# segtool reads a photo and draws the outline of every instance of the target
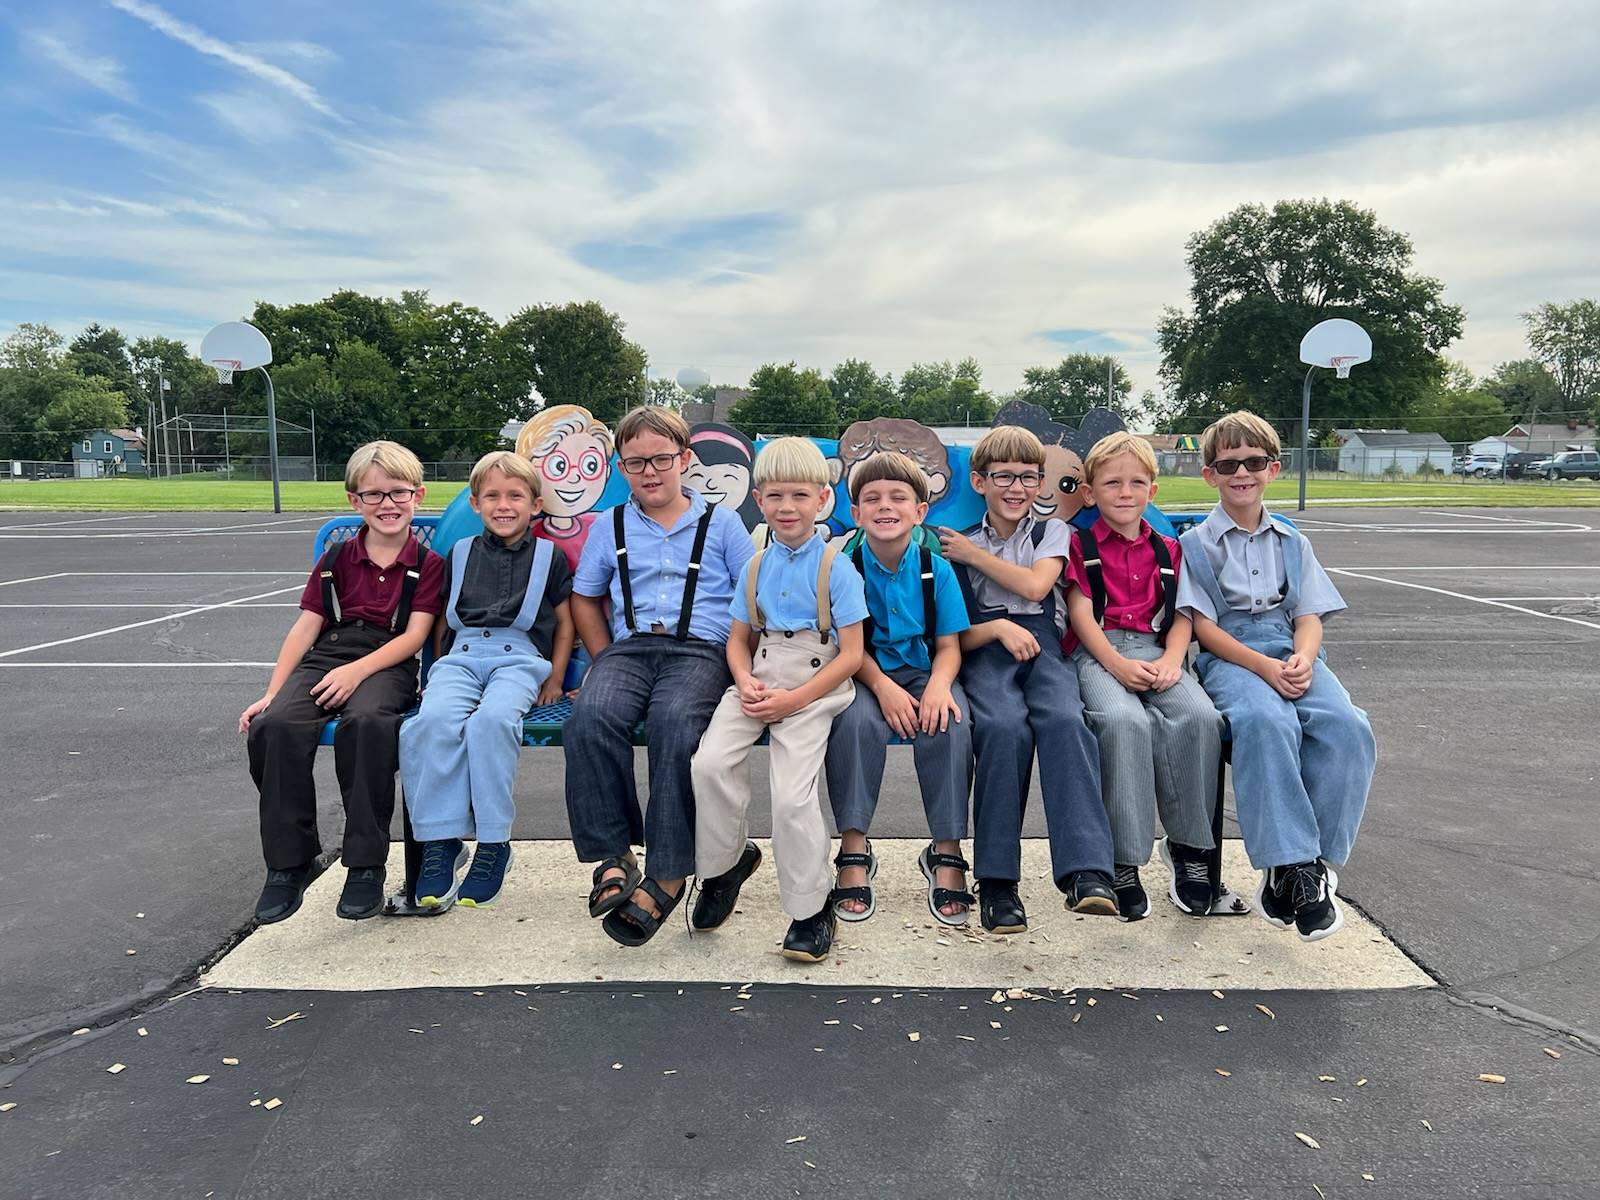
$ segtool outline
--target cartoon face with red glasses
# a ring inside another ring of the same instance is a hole
[[[560,545],[574,571],[601,497],[609,480],[613,438],[610,430],[579,405],[557,405],[541,410],[519,433],[515,449],[536,464],[539,472],[543,515],[535,524],[535,533]]]

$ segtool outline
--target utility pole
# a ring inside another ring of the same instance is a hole
[[[162,461],[165,475],[170,478],[171,468],[169,434],[167,423],[166,396],[167,386],[164,376],[162,364],[158,359],[156,363],[157,375],[157,385],[160,407],[161,423],[159,427],[161,436]]]
[[[315,410],[313,405],[310,409],[310,434],[312,481],[315,482],[319,480],[318,464],[316,446]]]

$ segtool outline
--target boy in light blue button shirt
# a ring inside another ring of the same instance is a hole
[[[876,865],[866,836],[880,793],[888,743],[897,734],[910,740],[932,842],[918,858],[927,882],[930,912],[943,924],[961,925],[973,901],[965,886],[966,861],[960,856],[960,840],[967,835],[972,772],[970,710],[957,678],[962,660],[957,634],[969,627],[965,603],[952,567],[940,556],[912,544],[912,533],[927,515],[928,482],[920,468],[905,455],[886,450],[858,464],[849,478],[853,519],[864,535],[853,556],[863,577],[869,617],[867,647],[854,700],[834,723],[826,757],[826,776],[841,847],[837,916],[845,921],[865,920],[875,910],[871,880]]]
[[[1370,723],[1328,666],[1323,651],[1323,624],[1346,606],[1303,534],[1267,511],[1262,501],[1266,485],[1279,474],[1280,440],[1271,425],[1255,414],[1237,411],[1214,422],[1200,437],[1204,479],[1219,491],[1220,504],[1201,525],[1183,533],[1178,606],[1190,616],[1202,651],[1196,663],[1200,682],[1231,726],[1234,785],[1242,834],[1252,864],[1262,872],[1255,907],[1268,922],[1283,929],[1294,925],[1303,941],[1319,940],[1342,929],[1343,915],[1336,899],[1337,869],[1347,861],[1363,814],[1375,766],[1376,747]]]

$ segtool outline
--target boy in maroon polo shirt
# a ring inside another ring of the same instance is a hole
[[[1165,831],[1160,854],[1173,873],[1168,895],[1179,909],[1194,916],[1208,913],[1212,900],[1207,853],[1214,845],[1210,819],[1221,749],[1222,720],[1197,679],[1183,670],[1192,630],[1190,619],[1175,609],[1181,558],[1179,541],[1154,533],[1142,514],[1157,490],[1157,463],[1147,440],[1121,431],[1097,442],[1083,463],[1084,480],[1101,515],[1093,526],[1075,536],[1069,561],[1067,604],[1071,627],[1065,643],[1077,666],[1086,719],[1099,741],[1103,797],[1112,832],[1119,913],[1125,921],[1146,917],[1150,907],[1137,870],[1150,859],[1157,808]]]
[[[369,918],[381,911],[398,761],[398,729],[417,692],[417,655],[442,607],[443,559],[421,546],[411,531],[412,516],[425,495],[421,464],[412,452],[392,441],[377,441],[357,448],[346,467],[347,498],[365,524],[355,538],[331,548],[313,571],[300,600],[301,613],[285,639],[265,694],[241,713],[239,731],[248,735],[249,768],[260,793],[260,829],[268,874],[255,913],[260,924],[284,920],[299,908],[306,887],[322,872],[313,763],[324,722],[338,714],[334,759],[345,811],[342,857],[349,873],[335,912],[347,920]]]

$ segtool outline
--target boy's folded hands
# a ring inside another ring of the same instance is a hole
[[[753,703],[744,702],[741,707],[747,716],[770,724],[781,720],[797,711],[801,706],[797,701],[797,691],[788,689],[767,689],[759,700]]]
[[[1130,691],[1141,692],[1157,688],[1157,663],[1132,659],[1117,654],[1108,669],[1123,687]]]
[[[1303,655],[1295,654],[1285,661],[1267,657],[1258,673],[1281,695],[1290,700],[1298,699],[1308,690],[1311,678],[1311,665]]]
[[[1152,669],[1151,689],[1157,692],[1164,692],[1176,684],[1182,676],[1183,670],[1181,662],[1172,662],[1164,656],[1148,664]]]

